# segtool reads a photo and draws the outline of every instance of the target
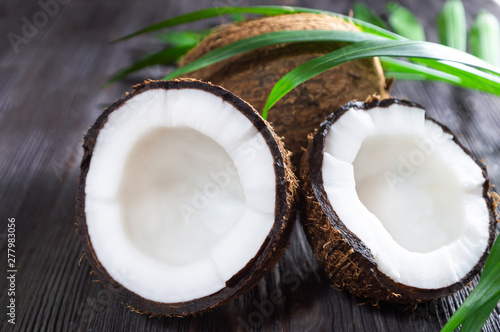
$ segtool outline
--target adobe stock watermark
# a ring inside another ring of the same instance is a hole
[[[16,218],[7,218],[7,229],[8,233],[7,238],[7,278],[8,286],[7,290],[8,302],[7,309],[8,323],[15,325],[16,323],[16,281],[17,277],[16,248]]]
[[[442,131],[440,127],[436,126],[432,131],[430,136],[423,139],[415,139],[416,148],[411,151],[407,156],[398,155],[398,161],[397,172],[389,171],[384,172],[384,176],[391,189],[395,189],[397,185],[414,175],[417,169],[424,164],[424,163],[434,152],[437,145],[447,140],[447,134]]]
[[[32,40],[38,35],[40,30],[48,25],[51,18],[53,18],[60,12],[61,6],[67,4],[72,0],[39,0],[38,5],[40,9],[29,18],[24,15],[21,19],[23,24],[20,31],[17,33],[11,31],[6,35],[15,53],[18,54],[21,46],[27,44],[31,40]]]
[[[411,319],[415,321],[428,321],[430,317],[437,320],[441,318],[446,318],[446,312],[443,307],[442,302],[432,302],[420,303],[416,306],[414,311],[409,314]]]
[[[82,159],[83,155],[83,150],[80,146],[74,145],[69,145],[65,147],[65,152],[63,155],[64,159],[58,160],[53,161],[51,165],[53,171],[57,178],[59,182],[62,182],[72,169],[75,164]]]
[[[94,327],[88,322],[95,316],[108,310],[113,302],[114,301],[118,302],[110,292],[101,285],[94,297],[87,297],[85,302],[80,303],[76,312],[80,313],[78,321],[74,320],[71,322],[68,331],[94,331]],[[133,281],[135,278],[122,268],[118,268],[117,271],[122,281]],[[86,329],[83,328],[82,323],[87,325]]]
[[[248,314],[240,315],[237,318],[238,325],[237,326],[236,331],[241,332],[247,332],[260,329],[265,322],[265,320],[270,318],[280,305],[284,304],[287,300],[287,296],[283,293],[282,289],[286,289],[290,292],[294,292],[298,290],[302,284],[312,277],[314,276],[319,283],[320,278],[316,271],[304,271],[300,268],[294,273],[289,270],[285,270],[281,276],[282,286],[281,288],[272,289],[269,293],[267,299],[255,300],[251,301],[252,309]]]
[[[178,206],[184,222],[190,223],[194,216],[199,216],[206,209],[210,206],[211,201],[220,195],[230,184],[233,178],[238,175],[237,166],[239,165],[232,162],[228,162],[223,170],[209,172],[210,180],[206,183],[192,189],[192,194],[187,197],[191,197],[191,201],[182,203]],[[235,153],[240,163],[252,163],[257,158],[258,154],[263,152],[265,149],[269,150],[264,140],[250,140],[238,147],[235,151]]]

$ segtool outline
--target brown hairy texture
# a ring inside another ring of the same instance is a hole
[[[485,251],[477,263],[463,279],[449,286],[438,289],[425,289],[412,287],[396,282],[378,270],[377,264],[368,247],[353,233],[345,226],[331,206],[324,188],[322,174],[323,152],[326,136],[331,125],[336,121],[349,109],[353,108],[367,111],[375,107],[387,107],[395,103],[411,107],[422,107],[416,104],[406,101],[394,99],[379,100],[375,98],[370,98],[371,102],[367,103],[353,102],[342,107],[328,117],[321,125],[315,134],[309,136],[309,146],[303,157],[300,175],[302,186],[301,199],[303,215],[302,223],[309,242],[312,247],[316,257],[337,289],[345,289],[361,297],[368,298],[376,304],[380,301],[385,301],[404,304],[409,303],[416,303],[453,294],[471,282],[473,277],[479,273],[484,264],[493,244],[496,224],[494,208],[497,195],[490,190],[490,182],[485,168],[454,136],[453,140],[473,159],[482,170],[485,181],[483,188],[483,196],[488,207],[490,216],[489,240]],[[453,135],[447,127],[429,118],[442,127],[445,132]]]
[[[297,186],[297,180],[291,168],[290,159],[290,153],[285,149],[282,141],[278,138],[269,125],[249,104],[223,88],[193,79],[181,79],[170,81],[154,81],[150,80],[133,87],[132,93],[127,93],[125,98],[119,100],[105,110],[100,116],[85,136],[83,145],[84,153],[81,164],[81,170],[77,194],[77,228],[87,259],[104,286],[134,312],[156,315],[177,316],[184,316],[206,311],[228,302],[247,291],[259,282],[266,272],[270,270],[280,259],[286,250],[295,218],[295,209],[293,205]],[[122,286],[111,277],[99,260],[92,246],[87,227],[85,209],[85,186],[94,147],[100,131],[106,122],[109,115],[113,112],[119,111],[124,102],[138,94],[153,89],[185,89],[198,89],[211,93],[227,101],[248,118],[265,139],[274,159],[274,167],[276,178],[276,200],[274,225],[255,257],[248,262],[246,266],[226,282],[226,287],[212,295],[186,302],[172,303],[160,303],[146,299]]]
[[[347,102],[354,100],[363,100],[373,93],[385,98],[389,97],[388,90],[380,63],[376,57],[348,62],[331,69],[311,79],[295,88],[274,105],[267,116],[278,136],[284,136],[287,148],[293,152],[292,163],[298,167],[302,153],[307,145],[307,135],[320,125],[326,116]],[[263,48],[236,56],[188,74],[190,76],[223,86],[251,104],[261,113],[272,88],[277,81],[291,70],[303,63],[337,49],[346,44],[340,43],[318,43],[307,43],[282,44]],[[185,56],[180,65],[188,63],[213,50],[239,40],[271,32],[289,30],[327,30],[360,31],[355,25],[342,19],[324,14],[291,14],[262,18],[234,24],[222,26],[206,38]]]
[[[497,193],[493,191],[494,185],[491,185],[490,188],[490,193],[492,198],[494,211],[496,216],[497,222],[500,222],[500,217],[498,213],[498,207],[500,204],[500,195]]]

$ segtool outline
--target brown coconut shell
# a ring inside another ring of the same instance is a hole
[[[374,100],[366,103],[358,102],[349,103],[330,115],[321,125],[314,135],[310,135],[308,148],[303,157],[300,173],[300,178],[302,182],[302,200],[304,216],[302,222],[308,240],[312,247],[316,257],[331,280],[334,287],[341,289],[346,289],[358,296],[369,299],[376,303],[383,301],[406,304],[426,301],[453,294],[471,282],[483,267],[494,241],[496,223],[495,206],[489,178],[484,165],[477,159],[458,141],[449,128],[434,120],[430,119],[443,128],[444,132],[453,135],[453,141],[469,155],[482,170],[485,181],[483,188],[483,196],[489,210],[490,219],[489,236],[487,247],[478,262],[465,277],[450,286],[437,289],[425,289],[408,286],[397,282],[378,270],[376,262],[369,248],[352,232],[346,227],[333,209],[323,185],[322,167],[325,139],[330,127],[349,109],[368,110],[375,107],[388,107],[393,104],[401,104],[406,106],[424,108],[417,104],[402,100],[392,99]]]
[[[326,116],[349,101],[356,100],[364,100],[370,95],[375,94],[385,98],[389,97],[388,90],[381,65],[376,57],[348,62],[331,69],[311,79],[295,88],[274,105],[268,114],[268,119],[279,136],[284,136],[287,148],[293,152],[292,161],[297,167],[301,156],[307,145],[307,135],[320,125]],[[274,84],[287,73],[301,64],[335,50],[346,43],[328,43],[300,43],[275,45],[242,54],[190,73],[189,76],[223,86],[250,103],[261,113]],[[270,32],[290,30],[327,30],[360,31],[355,25],[342,19],[324,14],[315,14],[302,13],[268,17],[222,26],[207,37],[184,57],[180,64],[184,65],[215,49],[243,39]]]
[[[270,126],[255,110],[251,105],[221,87],[191,79],[181,79],[170,81],[148,81],[133,87],[133,91],[107,108],[100,116],[85,136],[83,145],[84,153],[81,164],[81,170],[77,194],[77,232],[80,236],[86,256],[98,280],[123,303],[135,312],[171,316],[184,316],[209,310],[226,303],[246,292],[260,281],[265,274],[278,262],[286,250],[295,218],[295,211],[293,206],[297,185],[297,180],[291,169],[290,154],[284,147],[283,143]],[[86,179],[92,159],[93,150],[100,131],[103,127],[111,113],[120,111],[120,107],[128,100],[139,94],[152,89],[199,89],[213,94],[231,104],[248,118],[263,136],[274,158],[274,169],[276,177],[276,194],[275,217],[274,225],[255,257],[247,263],[245,267],[226,282],[226,287],[214,294],[187,302],[171,303],[161,303],[152,301],[142,297],[126,288],[113,279],[99,260],[93,248],[91,239],[88,233],[85,209],[85,191]]]

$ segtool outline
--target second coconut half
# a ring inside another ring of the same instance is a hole
[[[426,117],[424,109],[415,103],[394,99],[366,102],[352,102],[339,109],[325,120],[311,139],[307,152],[304,156],[301,172],[305,209],[304,228],[317,258],[335,285],[368,299],[404,303],[415,303],[452,294],[467,285],[482,268],[490,250],[495,236],[495,210],[486,169],[453,135],[448,128]]]

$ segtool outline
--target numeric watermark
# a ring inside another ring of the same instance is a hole
[[[16,226],[16,222],[15,218],[8,218],[7,232],[7,267],[8,265],[7,274],[8,285],[7,290],[8,302],[7,309],[8,323],[15,325],[16,319],[16,276],[17,272],[16,267],[16,257],[15,252],[16,232],[15,234]]]

